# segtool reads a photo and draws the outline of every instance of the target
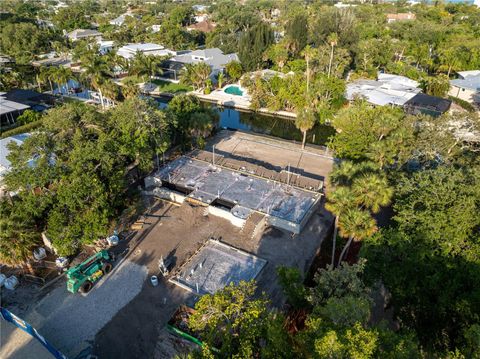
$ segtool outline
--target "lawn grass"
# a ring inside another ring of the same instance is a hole
[[[178,84],[160,80],[154,80],[150,82],[152,82],[158,86],[156,90],[162,93],[170,93],[174,94],[184,92],[188,92],[194,90],[191,86],[183,84]]]

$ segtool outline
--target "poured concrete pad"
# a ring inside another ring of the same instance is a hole
[[[176,276],[169,281],[185,289],[201,295],[209,293],[213,294],[231,283],[237,284],[241,281],[249,281],[255,279],[266,264],[267,261],[246,252],[238,250],[221,242],[213,240],[209,240],[203,248],[193,256],[186,263]]]

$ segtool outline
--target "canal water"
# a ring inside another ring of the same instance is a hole
[[[236,109],[224,107],[220,108],[213,104],[209,103],[203,103],[214,108],[219,112],[219,127],[237,130],[249,131],[264,134],[289,140],[302,141],[302,133],[294,126],[294,120],[282,117],[259,114],[252,112],[241,111]],[[312,144],[321,145],[326,145],[330,137],[334,135],[335,131],[333,127],[326,125],[316,124],[313,129],[307,132],[307,142]],[[157,97],[153,97],[159,104],[161,108],[166,108],[169,99]]]

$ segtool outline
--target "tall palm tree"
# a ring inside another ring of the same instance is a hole
[[[195,72],[201,87],[205,88],[210,77],[211,71],[211,67],[207,64],[203,62],[201,62],[195,65]]]
[[[307,45],[302,52],[303,57],[304,56],[306,63],[306,87],[307,97],[309,94],[309,88],[311,71],[310,67],[310,63],[313,58],[314,58],[316,51],[317,50],[313,48],[309,45]]]
[[[307,108],[306,109],[302,109],[297,115],[296,119],[295,120],[295,124],[296,128],[300,130],[303,134],[302,146],[302,150],[305,148],[306,136],[308,130],[312,129],[315,124],[316,119],[314,113],[311,109]]]
[[[3,214],[0,217],[0,262],[13,266],[26,266],[31,271],[29,264],[29,260],[32,255],[32,251],[38,242],[40,237],[34,226],[32,221],[18,211],[15,211],[14,206],[3,199],[0,204],[0,212]]]
[[[121,91],[125,98],[128,98],[126,99],[137,97],[140,91],[140,90],[136,81],[130,78],[127,78],[124,82],[123,80]]]
[[[100,84],[100,89],[102,92],[103,97],[104,95],[104,100],[107,99],[113,102],[114,103],[118,98],[120,90],[119,89],[118,85],[116,85],[111,79],[107,79]]]
[[[336,266],[335,265],[336,241],[337,238],[339,223],[341,216],[347,209],[351,207],[354,202],[354,194],[350,188],[344,187],[339,187],[328,195],[326,204],[325,205],[326,209],[332,213],[335,217],[334,229],[333,238],[332,255],[331,262],[332,267]]]
[[[346,252],[353,240],[360,241],[374,234],[378,229],[375,221],[369,212],[358,208],[348,208],[342,216],[342,219],[339,224],[340,235],[348,240],[341,252],[338,262],[340,264],[344,258]]]
[[[181,69],[180,81],[185,84],[190,85],[192,86],[194,91],[197,89],[197,83],[196,79],[195,68],[193,64],[186,64],[182,70]]]
[[[193,86],[194,90],[198,90],[206,87],[207,81],[209,78],[211,73],[211,69],[209,65],[205,63],[201,62],[196,64],[187,64],[182,71],[181,77],[181,81],[184,83],[189,84]]]
[[[327,41],[331,47],[330,57],[329,62],[328,73],[328,77],[330,77],[333,59],[334,51],[334,47],[337,45],[338,41],[338,36],[336,33],[332,33],[328,36]]]
[[[159,58],[155,56],[146,55],[138,51],[135,55],[132,61],[132,73],[138,76],[143,77],[143,81],[146,82],[146,77],[149,76],[149,79],[157,74],[164,74],[160,67],[160,65],[164,58]]]
[[[75,78],[71,69],[61,66],[60,67],[54,68],[52,75],[54,80],[57,84],[59,88],[60,88],[62,84],[65,84],[67,92],[67,94],[69,89],[68,85],[68,81]]]
[[[353,192],[358,205],[371,211],[374,213],[378,213],[382,207],[389,205],[393,195],[393,190],[389,185],[386,176],[370,173],[355,180],[352,186]]]
[[[100,56],[96,55],[89,58],[89,61],[82,62],[82,67],[84,71],[81,76],[86,80],[89,81],[93,88],[99,92],[101,104],[102,108],[105,108],[103,97],[102,88],[103,83],[110,77],[111,73],[110,68],[104,59]]]

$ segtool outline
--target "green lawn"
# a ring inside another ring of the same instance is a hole
[[[160,80],[153,80],[152,82],[157,85],[158,85],[157,91],[176,94],[176,93],[192,91],[193,89],[191,86],[183,84],[178,84]]]

